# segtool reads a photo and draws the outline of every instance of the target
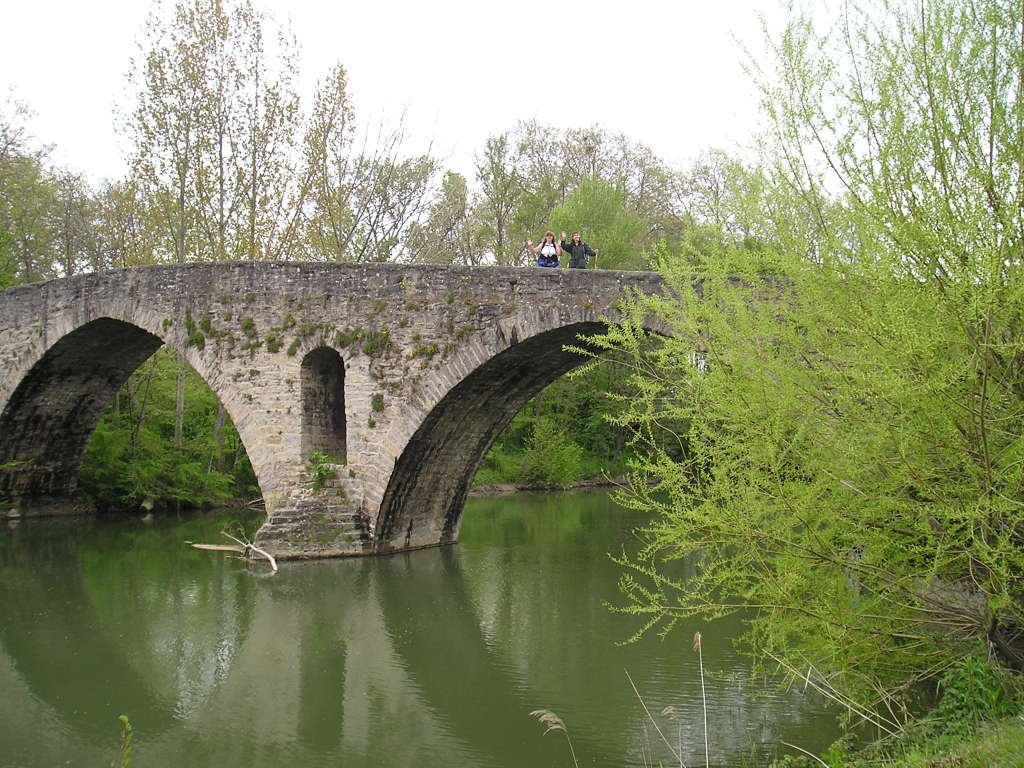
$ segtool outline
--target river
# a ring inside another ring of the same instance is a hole
[[[135,727],[132,768],[316,766],[449,766],[457,768],[573,766],[564,733],[545,731],[529,712],[547,708],[563,718],[580,766],[677,765],[630,686],[627,671],[666,738],[688,766],[704,765],[704,701],[693,633],[702,631],[710,763],[715,766],[764,766],[772,755],[792,753],[781,741],[819,752],[839,735],[835,715],[819,698],[798,689],[780,691],[749,675],[747,661],[734,651],[731,641],[743,628],[737,619],[680,626],[664,642],[653,636],[620,646],[639,626],[639,618],[610,613],[604,603],[618,601],[618,568],[606,554],[630,547],[631,532],[643,519],[612,504],[605,493],[590,492],[470,499],[457,546],[386,557],[283,564],[275,576],[262,564],[247,565],[222,554],[193,550],[184,541],[221,542],[220,530],[254,530],[260,520],[249,512],[208,513],[182,518],[9,521],[0,545],[0,766],[108,766],[116,755],[122,713]]]

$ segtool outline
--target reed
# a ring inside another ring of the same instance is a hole
[[[550,710],[540,709],[531,712],[530,715],[536,718],[542,725],[547,726],[544,735],[551,731],[559,731],[565,734],[565,736],[575,768],[579,768],[574,749],[566,726],[563,720]]]

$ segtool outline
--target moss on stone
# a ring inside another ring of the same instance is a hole
[[[335,335],[335,345],[341,348],[346,348],[362,339],[363,334],[362,329],[347,327],[345,329],[337,331]]]
[[[363,353],[371,358],[376,358],[385,354],[393,345],[390,336],[390,330],[385,328],[384,329],[372,330],[365,333],[363,337],[363,342],[361,348]]]
[[[438,344],[429,343],[416,345],[411,352],[411,356],[416,357],[429,359],[433,357],[438,353],[439,349]]]

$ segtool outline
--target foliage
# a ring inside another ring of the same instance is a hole
[[[480,240],[479,228],[474,229],[474,222],[471,216],[469,187],[464,176],[449,170],[444,176],[439,193],[431,203],[425,222],[416,221],[409,225],[406,243],[411,261],[445,264],[464,263],[479,264],[484,256],[484,249]]]
[[[534,421],[532,433],[527,445],[527,454],[521,469],[521,475],[523,480],[561,487],[567,487],[570,483],[579,478],[583,456],[581,447],[573,441],[553,419],[546,417],[541,417]]]
[[[775,140],[767,142],[760,191],[730,203],[743,225],[704,241],[700,264],[663,257],[666,295],[627,301],[625,320],[595,342],[630,358],[619,362],[632,378],[612,422],[634,430],[638,459],[626,504],[660,511],[660,521],[646,531],[647,546],[634,557],[623,557],[626,609],[667,631],[680,617],[743,613],[750,621],[743,642],[764,666],[811,678],[862,716],[892,731],[902,727],[920,681],[939,677],[970,650],[981,647],[1010,669],[1024,666],[1024,531],[1021,527],[1024,431],[1022,231],[1024,102],[1016,97],[1024,70],[1018,42],[1024,26],[1020,7],[938,0],[909,13],[891,5],[883,22],[871,23],[854,7],[821,39],[805,17],[793,20],[777,49],[780,74],[763,85]],[[697,578],[676,579],[674,560],[697,563]],[[651,341],[642,326],[653,317],[671,334]]]
[[[217,429],[219,404],[215,395],[190,368],[186,377],[187,407],[184,414],[181,449],[170,448],[175,428],[177,361],[170,353],[160,350],[134,373],[100,421],[87,448],[79,480],[80,493],[87,501],[101,509],[136,507],[143,499],[172,500],[193,504],[258,495],[254,474],[236,430],[229,422]]]
[[[218,0],[181,0],[167,19],[157,11],[148,19],[144,52],[129,80],[135,107],[122,129],[132,143],[132,182],[141,186],[163,236],[156,253],[175,261],[274,258],[286,258],[295,247],[293,206],[298,193],[293,144],[299,129],[296,44],[283,32],[268,36],[267,21],[247,0],[223,3]]]
[[[946,731],[955,726],[963,730],[971,730],[983,722],[994,721],[1014,714],[1020,707],[1020,681],[1011,678],[1007,670],[980,656],[971,654],[962,658],[944,673],[939,683],[940,699],[934,714],[943,723]]]
[[[359,146],[355,141],[354,112],[348,92],[347,76],[343,67],[338,64],[318,87],[303,143],[302,204],[300,208],[303,236],[309,245],[309,257],[317,259],[368,262],[393,260],[411,225],[425,212],[437,163],[428,153],[403,158],[404,127],[400,124],[390,131],[381,126],[372,145],[368,134]]]
[[[126,715],[120,715],[119,718],[122,728],[120,746],[115,760],[111,762],[111,768],[127,768],[131,763],[132,742],[134,738],[134,729]]]
[[[11,237],[0,229],[0,290],[4,290],[14,284],[15,278],[15,267],[11,247]]]
[[[346,461],[339,461],[334,459],[324,452],[314,451],[310,453],[308,474],[310,488],[314,491],[319,491],[323,489],[328,481],[336,478],[337,474],[334,465],[339,464],[344,464]]]
[[[608,422],[604,415],[608,405],[608,393],[622,391],[624,380],[613,366],[599,366],[584,376],[563,378],[554,382],[527,403],[493,444],[474,479],[474,484],[514,483],[564,486],[589,478],[621,475],[625,467],[627,430]]]
[[[596,265],[609,269],[638,269],[644,267],[644,238],[648,234],[649,224],[646,219],[625,206],[625,192],[614,184],[598,179],[585,179],[550,215],[550,225],[556,232],[567,231],[567,240],[573,231],[580,231],[582,240],[601,250]]]

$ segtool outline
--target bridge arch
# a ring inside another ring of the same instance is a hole
[[[603,323],[583,320],[551,329],[514,343],[486,360],[449,390],[425,418],[396,461],[380,507],[375,534],[377,551],[392,551],[455,541],[471,481],[492,444],[527,402],[554,381],[586,360],[582,355],[564,350],[567,345],[586,346],[581,338],[604,330]]]
[[[12,468],[0,475],[0,494],[22,500],[43,499],[60,504],[70,500],[76,487],[78,472],[86,446],[101,416],[129,375],[164,343],[159,337],[137,326],[108,317],[101,317],[85,323],[60,337],[42,353],[21,379],[0,415],[0,464],[14,464]]]
[[[158,334],[128,320],[101,313],[60,335],[48,334],[49,344],[42,344],[27,360],[0,416],[0,498],[13,499],[19,508],[31,514],[47,514],[72,508],[84,454],[101,417],[113,401],[115,394],[135,371],[161,347],[170,345]],[[184,355],[194,370],[224,403],[223,394],[217,390],[201,356]],[[240,429],[240,438],[248,451],[245,438]],[[236,416],[226,407],[230,418]]]

